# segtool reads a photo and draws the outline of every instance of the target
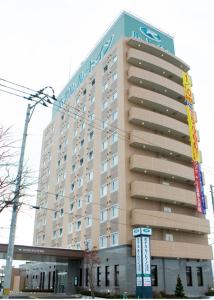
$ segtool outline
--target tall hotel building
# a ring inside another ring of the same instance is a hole
[[[175,56],[173,38],[167,34],[124,11],[104,36],[59,95],[58,102],[54,104],[52,120],[44,132],[41,159],[37,205],[47,208],[38,210],[36,214],[34,236],[34,245],[67,248],[83,250],[87,248],[98,247],[100,263],[95,269],[95,288],[100,291],[123,292],[134,293],[136,284],[135,273],[135,245],[132,233],[133,228],[141,226],[152,228],[151,245],[151,265],[153,290],[174,294],[178,273],[181,277],[186,295],[199,295],[204,293],[212,283],[211,261],[212,257],[212,248],[208,245],[209,223],[205,216],[206,204],[203,188],[203,175],[200,168],[201,156],[197,143],[198,137],[195,127],[196,117],[194,110],[194,100],[191,90],[191,80],[188,74],[189,66],[179,58]],[[87,287],[85,265],[81,264],[79,271],[79,285]]]

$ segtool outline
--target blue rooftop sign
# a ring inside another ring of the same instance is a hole
[[[53,107],[53,117],[60,108],[64,105],[70,97],[77,89],[88,75],[92,72],[95,66],[104,58],[106,54],[118,40],[122,37],[130,37],[146,41],[164,49],[166,51],[170,53],[174,54],[174,47],[173,38],[156,28],[125,12],[124,11],[106,33],[102,39],[74,75],[59,95],[58,98],[58,102]]]

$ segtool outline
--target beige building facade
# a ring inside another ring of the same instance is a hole
[[[171,41],[171,37],[147,24],[143,23],[138,34],[133,29],[132,36],[121,35],[116,41],[112,42],[116,35],[112,33],[118,21],[109,30],[106,35],[111,34],[89,71],[85,75],[81,72],[81,79],[70,88],[68,84],[63,91],[68,91],[63,100],[55,104],[52,121],[44,131],[41,158],[37,205],[41,207],[36,213],[34,235],[34,245],[69,248],[82,250],[94,247],[100,250],[101,264],[97,269],[95,276],[98,290],[115,292],[126,291],[134,294],[135,286],[135,247],[132,232],[134,227],[147,226],[152,228],[151,246],[153,287],[156,291],[164,290],[168,293],[174,293],[177,275],[180,274],[187,294],[196,295],[204,293],[212,281],[211,267],[212,249],[208,244],[209,223],[204,214],[198,211],[197,206],[189,127],[185,105],[185,94],[182,75],[189,71],[189,66],[160,44],[165,37]],[[83,266],[81,270],[81,286],[87,287]],[[144,22],[123,12],[119,19],[128,17],[137,22]],[[149,31],[144,30],[149,26]]]

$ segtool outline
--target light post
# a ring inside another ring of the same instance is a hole
[[[40,90],[34,94],[33,94],[28,97],[22,97],[28,100],[35,102],[34,105],[28,104],[26,113],[25,122],[22,141],[20,157],[18,167],[17,175],[16,179],[14,196],[13,205],[12,216],[11,220],[10,229],[9,239],[7,252],[5,272],[4,289],[4,295],[8,295],[10,291],[11,279],[12,269],[12,265],[14,250],[15,235],[17,218],[18,208],[19,206],[20,190],[22,178],[24,158],[28,127],[30,121],[33,113],[37,105],[40,104],[47,107],[47,103],[52,104],[51,99],[55,101],[57,100],[54,94],[53,87],[48,86]],[[52,95],[51,96],[43,92],[47,89],[51,89]]]

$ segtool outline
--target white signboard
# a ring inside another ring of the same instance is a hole
[[[151,277],[144,277],[143,280],[144,286],[151,286]]]
[[[142,242],[141,237],[136,237],[136,270],[137,282],[137,286],[142,286]]]
[[[150,248],[149,237],[143,236],[142,238],[142,242],[143,258],[143,274],[148,275],[152,274],[151,273],[150,266]]]

